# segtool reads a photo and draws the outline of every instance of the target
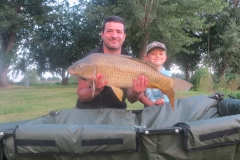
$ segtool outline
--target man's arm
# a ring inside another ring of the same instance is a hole
[[[144,92],[146,89],[148,85],[148,81],[147,77],[146,77],[142,75],[140,76],[136,79],[133,80],[133,86],[132,88],[128,88],[127,91],[127,98],[130,103],[133,103],[139,100],[140,98],[140,94]]]

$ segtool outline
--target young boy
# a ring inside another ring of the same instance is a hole
[[[145,60],[155,66],[159,71],[161,73],[167,76],[169,76],[171,77],[172,75],[170,71],[164,69],[163,65],[167,58],[165,45],[162,43],[155,41],[154,41],[147,46],[147,51],[145,57],[144,55]],[[155,105],[162,105],[167,102],[169,102],[169,98],[158,89],[154,88],[147,88],[144,93],[141,94],[140,97],[139,101],[143,103],[145,107]]]

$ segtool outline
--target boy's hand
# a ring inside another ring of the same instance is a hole
[[[154,102],[154,104],[159,105],[163,105],[165,103],[163,98],[161,98],[157,100]]]

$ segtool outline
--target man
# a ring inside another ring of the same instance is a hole
[[[76,107],[81,109],[98,108],[118,108],[125,109],[127,106],[125,102],[126,98],[127,98],[129,102],[133,103],[140,99],[140,93],[144,92],[148,84],[148,79],[142,75],[137,78],[138,79],[133,79],[133,88],[123,89],[122,87],[123,95],[122,101],[119,101],[115,94],[110,87],[106,86],[107,84],[107,80],[103,81],[103,75],[99,73],[96,75],[95,79],[90,79],[90,82],[94,81],[95,85],[95,92],[93,97],[91,92],[94,90],[87,81],[81,78],[78,79],[78,88],[77,90],[78,98]],[[87,54],[88,55],[92,53],[114,54],[118,55],[122,54],[123,55],[132,55],[125,50],[122,46],[124,41],[126,37],[124,20],[120,17],[116,16],[110,16],[104,21],[101,32],[101,36],[103,41],[103,45],[94,49]]]

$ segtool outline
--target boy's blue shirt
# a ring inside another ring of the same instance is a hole
[[[163,98],[165,103],[168,102],[169,102],[169,100],[167,96],[168,95],[163,94],[161,91],[161,90],[154,88],[147,88],[145,91],[145,96],[149,99],[154,102],[158,99],[162,97]],[[162,67],[161,71],[159,72],[167,76],[172,77],[172,75],[170,71],[168,70],[166,70]]]

